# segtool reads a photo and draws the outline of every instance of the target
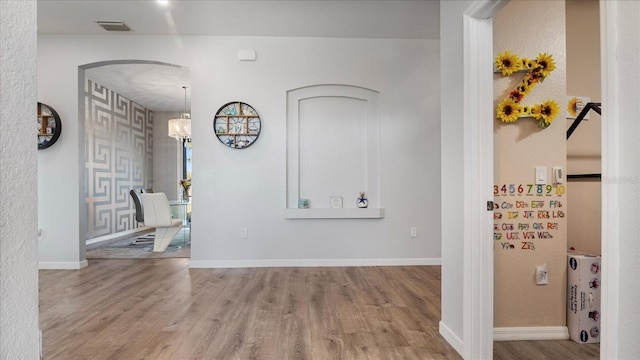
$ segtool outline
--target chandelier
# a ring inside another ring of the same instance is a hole
[[[181,114],[179,118],[175,118],[169,119],[168,124],[168,136],[174,138],[179,141],[191,139],[191,119],[190,115],[187,111],[187,98],[186,91],[187,87],[183,86],[184,91],[185,95],[185,111]]]

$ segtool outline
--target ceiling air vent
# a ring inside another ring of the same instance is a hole
[[[97,21],[97,24],[107,31],[131,31],[131,30],[124,22],[104,21]]]

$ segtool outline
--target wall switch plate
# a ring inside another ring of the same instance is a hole
[[[542,185],[547,184],[547,167],[545,166],[536,166],[535,171],[535,184],[539,185],[542,184]]]
[[[244,239],[248,238],[248,229],[246,228],[241,228],[240,231],[240,238]]]

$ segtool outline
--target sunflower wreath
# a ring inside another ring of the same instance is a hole
[[[538,121],[538,127],[542,129],[547,128],[553,121],[560,111],[558,104],[553,100],[547,100],[539,104],[528,106],[520,103],[532,90],[537,84],[543,82],[556,67],[552,55],[545,53],[539,53],[536,59],[519,58],[516,54],[511,54],[508,50],[497,56],[495,62],[496,68],[504,76],[509,76],[518,71],[526,70],[527,72],[516,88],[509,93],[498,105],[496,109],[497,118],[506,123],[513,123],[521,117],[532,117]]]

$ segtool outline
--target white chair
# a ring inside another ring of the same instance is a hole
[[[140,194],[142,199],[144,215],[144,222],[146,226],[152,227],[156,227],[153,252],[159,252],[165,251],[173,239],[182,228],[184,223],[179,219],[172,219],[170,207],[168,200],[165,194],[161,193],[144,193]]]

